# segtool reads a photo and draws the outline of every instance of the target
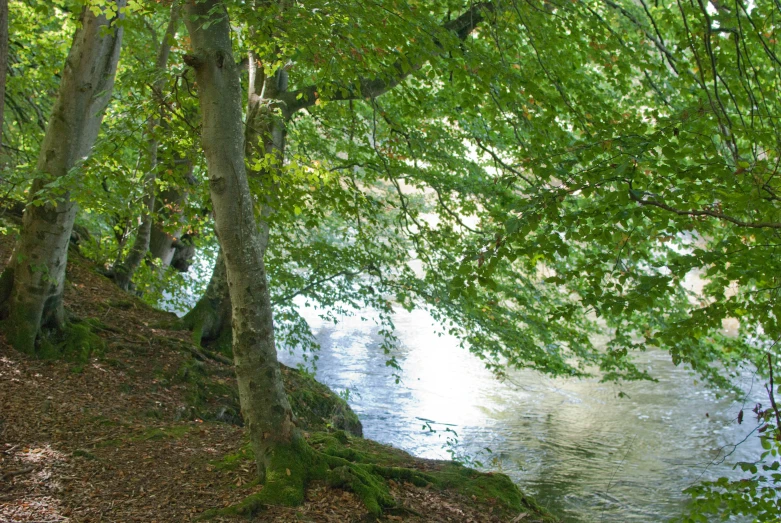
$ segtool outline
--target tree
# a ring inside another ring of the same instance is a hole
[[[2,135],[4,115],[6,82],[8,63],[8,4],[7,0],[2,0],[0,3],[0,153],[2,153]]]
[[[38,159],[37,174],[32,186],[20,237],[0,282],[0,300],[6,317],[4,329],[10,342],[21,351],[32,353],[41,327],[60,328],[65,322],[62,299],[68,245],[77,209],[71,200],[68,186],[73,168],[88,154],[97,136],[104,111],[111,96],[123,31],[116,23],[120,18],[126,1],[118,0],[105,5],[106,12],[88,6],[84,8],[62,76],[61,84]]]
[[[373,490],[365,472],[343,460],[316,454],[307,446],[295,424],[282,383],[277,360],[272,317],[272,306],[263,257],[267,247],[268,234],[266,226],[259,229],[255,217],[255,209],[245,165],[245,134],[242,128],[241,87],[239,72],[232,54],[229,19],[224,4],[215,0],[187,4],[187,23],[194,53],[187,56],[185,62],[196,70],[202,111],[203,145],[209,169],[209,181],[216,231],[222,250],[222,258],[232,305],[233,350],[243,417],[247,426],[260,477],[265,484],[261,500],[298,504],[303,498],[303,488],[309,479],[325,476],[353,486],[374,513],[382,506],[389,503],[387,496]],[[271,124],[268,133],[277,146],[271,146],[272,163],[281,146],[281,132],[275,134]],[[281,77],[270,80],[279,86]],[[249,117],[250,126],[259,120]]]
[[[149,249],[154,225],[154,213],[156,206],[158,155],[158,139],[156,134],[160,132],[160,117],[150,117],[147,132],[149,136],[147,144],[147,157],[143,164],[145,193],[144,204],[146,210],[142,212],[141,219],[134,242],[124,261],[114,267],[114,280],[120,288],[127,290],[135,273]],[[153,92],[162,93],[165,83],[165,78],[162,74],[166,69],[172,44],[176,34],[179,17],[179,5],[173,4],[171,8],[170,20],[160,43],[155,66],[159,75],[153,86]]]
[[[170,130],[159,142],[172,158],[186,149],[198,129],[188,105],[196,84],[201,102],[211,204],[193,186],[188,215],[198,215],[203,244],[209,242],[210,212],[223,249],[206,293],[188,318],[199,339],[225,339],[231,321],[242,394],[261,474],[278,472],[277,451],[308,456],[311,471],[323,464],[300,444],[276,375],[276,345],[315,343],[292,298],[301,297],[322,307],[328,318],[369,307],[379,312],[387,348],[393,343],[392,308],[425,307],[500,376],[509,367],[528,367],[556,375],[581,376],[597,373],[610,380],[652,377],[633,365],[632,352],[658,345],[717,385],[729,387],[729,373],[750,365],[769,375],[779,332],[776,290],[778,136],[774,95],[780,63],[775,51],[777,6],[771,3],[617,2],[611,0],[504,2],[373,2],[364,9],[323,0],[311,2],[190,2],[187,22],[195,50],[188,59],[192,69],[171,73],[163,119]],[[99,222],[101,227],[122,229],[112,247],[123,257],[133,224],[181,212],[150,206],[150,193],[121,167],[137,157],[147,117],[134,115],[112,121],[111,137],[131,135],[130,144],[110,139],[90,168],[110,189],[100,195],[116,205],[85,203],[94,214],[122,206],[115,223]],[[709,281],[703,292],[695,296],[684,283],[696,271]],[[720,327],[727,318],[740,318],[740,337],[725,337]],[[611,339],[605,351],[593,346],[588,335],[607,332]],[[206,176],[196,154],[187,155],[194,180]],[[160,251],[168,258],[173,239],[159,227]],[[184,183],[172,182],[168,201],[182,201]],[[309,474],[297,467],[291,477],[298,493]],[[138,231],[134,258],[146,251],[146,230]],[[249,57],[237,64],[232,58],[236,49]],[[250,387],[260,368],[263,386]],[[122,109],[137,104],[132,91]]]
[[[279,173],[285,160],[285,138],[290,121],[302,110],[313,107],[322,95],[317,92],[318,86],[310,85],[292,92],[288,91],[288,73],[286,67],[278,67],[265,72],[263,63],[280,64],[285,60],[280,51],[284,44],[277,41],[274,32],[270,31],[262,45],[273,51],[261,60],[256,52],[250,50],[249,69],[249,90],[245,139],[247,144],[247,161],[254,166],[252,176],[257,180],[265,180],[266,199],[270,200],[264,211],[267,220],[275,201],[280,200]],[[218,257],[207,291],[185,319],[200,341],[228,340],[230,321],[228,287],[222,281],[224,274],[221,264],[222,258]],[[375,99],[397,86],[412,73],[418,70],[426,63],[426,59],[418,59],[419,64],[406,58],[387,65],[378,77],[370,78],[359,77],[345,84],[340,93],[332,98],[336,101],[350,101],[364,97]],[[459,40],[465,39],[493,8],[490,3],[476,4],[456,19],[446,23],[439,29],[456,35]],[[268,235],[267,225],[264,220],[262,227],[264,235]],[[345,271],[352,277],[363,271]],[[320,89],[331,90],[334,86],[321,86]],[[438,41],[435,45],[441,47]]]
[[[188,4],[188,25],[194,53],[186,60],[196,71],[201,102],[204,152],[209,166],[209,183],[215,221],[215,229],[224,253],[224,264],[231,298],[234,332],[233,352],[243,415],[258,465],[259,476],[270,483],[292,466],[289,454],[295,454],[300,435],[294,425],[292,412],[283,388],[274,342],[271,305],[263,257],[266,246],[259,232],[244,163],[244,130],[242,126],[241,85],[238,70],[233,57],[227,13],[220,2],[209,1]]]

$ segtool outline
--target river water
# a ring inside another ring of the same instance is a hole
[[[666,354],[655,350],[642,354],[638,362],[660,381],[617,385],[600,383],[595,379],[552,379],[531,371],[515,371],[504,383],[499,381],[474,357],[449,336],[439,337],[430,316],[425,311],[401,312],[394,318],[400,343],[393,353],[402,369],[399,384],[386,361],[374,323],[349,316],[336,326],[322,322],[311,308],[304,313],[321,345],[316,377],[337,391],[350,390],[349,402],[363,422],[365,437],[398,447],[420,457],[447,459],[454,453],[462,459],[481,461],[486,468],[507,473],[523,490],[565,521],[614,523],[661,521],[682,514],[686,498],[682,490],[702,479],[741,476],[731,468],[736,461],[757,459],[759,444],[751,414],[747,410],[742,426],[735,422],[742,405],[750,410],[756,402],[767,403],[762,384],[751,376],[745,377],[746,400],[718,397],[683,368],[673,366]],[[281,351],[281,360],[290,366],[303,362],[301,354]]]

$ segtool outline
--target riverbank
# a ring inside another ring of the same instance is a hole
[[[71,251],[65,295],[66,307],[75,319],[66,343],[43,343],[40,358],[31,358],[13,351],[0,336],[0,520],[12,522],[49,521],[192,521],[208,510],[235,506],[263,488],[253,480],[253,459],[246,448],[230,361],[193,345],[189,334],[174,315],[155,310],[115,287],[88,262]],[[523,495],[505,475],[479,473],[449,462],[417,459],[399,450],[362,438],[359,419],[339,396],[300,371],[284,369],[286,383],[295,411],[311,445],[339,453],[369,467],[408,469],[418,474],[382,480],[397,505],[383,514],[379,521],[531,522],[556,521]],[[266,507],[254,516],[256,521],[376,521],[353,493],[314,482],[308,490],[306,503],[298,507]],[[7,236],[0,239],[0,260],[7,260],[12,244]],[[215,520],[228,521],[247,517],[222,515]]]

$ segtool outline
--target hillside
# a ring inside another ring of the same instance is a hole
[[[65,342],[44,340],[35,359],[14,351],[0,337],[0,522],[114,521],[175,522],[195,520],[207,510],[234,506],[262,488],[253,481],[254,464],[244,440],[230,360],[195,346],[175,316],[152,308],[116,287],[72,248],[66,283],[66,306],[74,321]],[[360,421],[340,397],[301,371],[284,368],[284,375],[293,406],[311,445],[399,475],[384,484],[398,504],[385,512],[380,521],[532,522],[551,521],[502,474],[481,474],[448,462],[416,459],[401,451],[361,438]],[[316,483],[309,486],[306,504],[298,507],[266,507],[255,513],[255,521],[303,521],[322,522],[375,521],[354,493]],[[8,236],[0,238],[0,260],[7,260],[13,243]],[[246,516],[215,515],[215,521],[246,520]],[[405,469],[413,469],[417,475],[400,473]]]

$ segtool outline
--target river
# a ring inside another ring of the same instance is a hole
[[[683,368],[673,366],[666,352],[648,351],[638,358],[641,368],[647,368],[659,382],[638,382],[619,385],[599,383],[597,379],[553,379],[531,371],[515,371],[502,383],[483,367],[479,359],[459,347],[456,339],[437,335],[432,319],[425,311],[399,312],[394,319],[400,341],[394,354],[401,368],[399,384],[392,369],[387,367],[375,324],[348,316],[337,325],[323,323],[311,308],[304,313],[321,345],[316,377],[337,391],[350,390],[349,402],[363,422],[365,437],[398,447],[420,457],[448,459],[452,452],[463,459],[481,461],[485,468],[507,473],[523,490],[565,521],[614,523],[661,521],[682,514],[686,499],[682,490],[702,479],[741,476],[731,468],[736,461],[757,459],[759,444],[750,410],[756,402],[767,403],[762,384],[751,376],[745,377],[746,400],[737,403],[732,397],[719,397]],[[304,362],[300,353],[281,351],[281,360],[290,366]],[[748,408],[743,425],[735,423],[741,406]]]

